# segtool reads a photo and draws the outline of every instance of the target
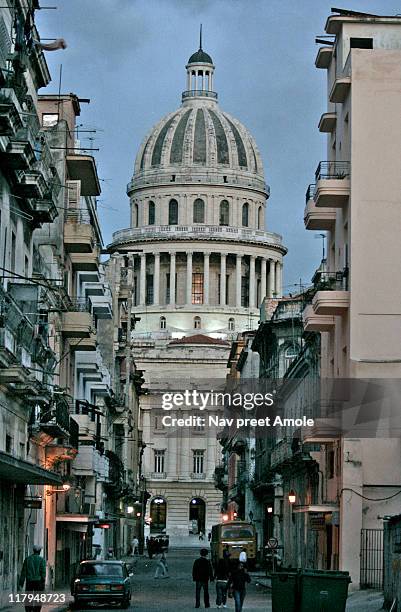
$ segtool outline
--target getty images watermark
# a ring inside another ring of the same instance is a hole
[[[201,411],[213,409],[242,409],[248,411],[273,408],[275,399],[275,391],[264,393],[258,392],[234,393],[211,391],[186,390],[179,392],[162,393],[162,410],[167,411],[183,408],[197,409]],[[304,417],[296,419],[290,419],[277,415],[273,417],[269,416],[257,417],[228,417],[213,413],[206,416],[201,416],[192,414],[185,417],[177,417],[170,415],[163,415],[162,420],[163,427],[215,427],[236,426],[237,428],[250,427],[301,426],[312,427],[315,419]]]

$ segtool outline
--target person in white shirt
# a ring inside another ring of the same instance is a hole
[[[139,542],[137,538],[138,537],[134,537],[131,542],[132,552],[132,556],[139,555]]]
[[[246,550],[244,547],[240,553],[239,558],[239,562],[244,564],[245,566],[247,562],[247,555]]]

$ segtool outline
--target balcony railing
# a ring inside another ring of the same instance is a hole
[[[306,204],[308,204],[309,201],[314,199],[315,192],[316,188],[316,184],[314,183],[313,183],[308,186],[305,197]]]
[[[76,208],[68,208],[65,213],[65,220],[67,223],[84,224],[91,224],[91,217],[89,212],[90,211]]]
[[[316,272],[313,278],[314,287],[315,291],[348,291],[348,283],[349,269],[345,268],[341,271],[332,272],[328,271],[320,271]]]
[[[89,298],[80,297],[72,298],[70,297],[68,302],[66,305],[66,311],[71,312],[91,312],[91,303]]]
[[[316,182],[320,180],[335,179],[342,179],[346,178],[350,176],[350,161],[321,161],[318,166],[315,173],[315,178]]]
[[[70,433],[70,418],[68,408],[62,401],[44,412],[40,417],[39,423],[41,428],[42,429],[54,437],[67,437]]]
[[[225,186],[226,187],[234,185],[239,187],[252,188],[270,195],[270,187],[262,180],[243,171],[243,173],[239,172],[235,174],[226,174],[215,172],[204,172],[193,169],[189,172],[176,173],[172,181],[172,174],[160,173],[151,173],[151,171],[146,171],[135,177],[127,186],[128,192],[141,187],[152,186],[158,184],[196,184],[201,183]]]
[[[197,473],[193,472],[192,474],[191,472],[191,478],[195,480],[204,480],[206,478],[206,474],[204,473]]]
[[[213,99],[217,100],[218,96],[217,92],[202,90],[197,90],[187,90],[182,93],[182,100],[193,97],[204,97]]]

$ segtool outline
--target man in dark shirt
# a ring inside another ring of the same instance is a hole
[[[229,579],[229,587],[232,591],[235,603],[235,612],[242,612],[243,603],[245,598],[246,592],[246,584],[250,582],[250,577],[242,563],[238,563],[238,565],[232,572]]]
[[[44,591],[46,575],[46,563],[43,557],[40,556],[41,547],[38,545],[33,545],[33,554],[25,558],[22,569],[19,581],[19,587],[22,589],[25,583],[26,587],[26,591],[33,592],[35,593]],[[35,611],[40,612],[41,606],[40,605],[31,605],[25,606],[25,611],[30,612]]]
[[[200,557],[194,561],[192,573],[193,580],[196,584],[196,600],[195,607],[200,609],[200,598],[201,590],[203,587],[204,595],[204,602],[205,608],[209,608],[210,606],[208,586],[209,580],[214,581],[213,569],[211,563],[207,558],[208,550],[204,548],[200,550]]]

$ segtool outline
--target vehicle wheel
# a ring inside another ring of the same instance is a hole
[[[121,608],[124,609],[125,609],[129,608],[131,599],[131,596],[124,598],[121,604]]]

